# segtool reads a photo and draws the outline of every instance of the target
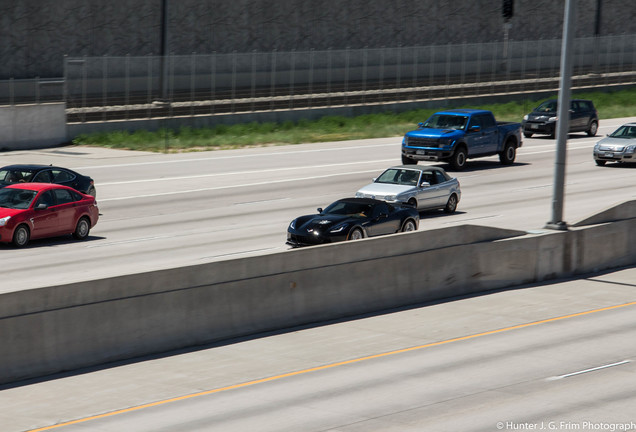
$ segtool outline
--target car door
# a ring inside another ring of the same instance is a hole
[[[31,224],[31,238],[36,238],[52,236],[56,235],[58,228],[58,214],[55,208],[55,198],[51,190],[47,190],[39,193],[39,194],[36,198],[33,208],[33,215],[30,219]],[[44,208],[37,209],[40,205],[44,205]]]
[[[497,150],[499,137],[498,136],[499,130],[493,116],[486,114],[482,114],[484,115],[479,115],[482,127],[482,137],[483,135],[482,147],[481,149],[483,153],[495,153]]]
[[[394,212],[392,212],[389,205],[385,203],[379,203],[373,207],[370,223],[366,226],[367,233],[369,237],[389,234],[398,231],[400,222],[395,216]]]
[[[435,171],[423,171],[421,177],[421,182],[428,182],[430,186],[420,187],[418,191],[418,209],[429,209],[438,208],[442,198],[443,192],[440,187],[438,179],[435,174]]]
[[[569,132],[575,132],[585,130],[587,125],[586,114],[584,110],[581,105],[578,101],[571,101],[570,118]]]
[[[53,192],[56,199],[56,204],[54,208],[58,216],[57,234],[61,235],[70,233],[74,231],[77,220],[77,215],[78,211],[77,206],[77,201],[71,192],[65,189],[54,189]]]

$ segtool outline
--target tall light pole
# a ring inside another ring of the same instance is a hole
[[[556,130],[557,146],[552,207],[552,219],[547,223],[546,228],[550,229],[567,230],[567,225],[563,220],[563,209],[565,178],[567,137],[569,129],[570,99],[571,88],[572,56],[570,48],[572,43],[576,11],[576,0],[565,0],[564,21],[561,55],[561,74],[558,100],[557,121]]]
[[[159,79],[160,97],[163,101],[167,101],[167,86],[168,78],[167,80],[168,72],[167,74],[168,64],[167,58],[168,52],[168,0],[161,0],[161,22],[160,26],[161,31],[160,50],[160,74]]]

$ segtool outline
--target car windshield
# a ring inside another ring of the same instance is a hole
[[[555,101],[546,101],[541,104],[536,108],[535,109],[536,112],[556,112],[557,108],[557,102]]]
[[[337,201],[326,208],[323,212],[323,214],[330,215],[345,215],[355,217],[366,217],[371,215],[372,205],[368,203],[364,203],[345,201]]]
[[[423,127],[427,128],[442,129],[447,129],[464,130],[468,121],[468,117],[459,115],[438,114],[434,114],[424,123]]]
[[[30,182],[33,176],[33,171],[29,170],[21,169],[2,169],[0,172],[0,182],[7,184],[17,183],[24,182]]]
[[[625,125],[620,127],[615,131],[609,135],[610,137],[617,138],[624,138],[631,139],[636,138],[636,126],[629,126]]]
[[[375,181],[377,183],[391,184],[404,185],[416,186],[418,181],[420,172],[415,170],[401,169],[388,169],[379,176]]]
[[[37,194],[37,191],[9,188],[0,189],[0,207],[8,208],[13,209],[27,209],[31,204],[33,200]]]

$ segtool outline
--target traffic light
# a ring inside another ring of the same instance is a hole
[[[513,14],[513,8],[514,0],[503,0],[502,11],[502,15],[505,19],[509,19],[512,18]]]

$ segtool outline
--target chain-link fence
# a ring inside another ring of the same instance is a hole
[[[42,102],[57,98],[66,102],[68,123],[130,119],[142,119],[343,106],[449,99],[480,95],[525,94],[558,90],[561,39],[546,40],[456,44],[351,50],[262,52],[174,56],[64,58],[64,79],[47,81],[32,80],[32,102]],[[636,34],[576,39],[573,45],[573,89],[602,88],[636,83]],[[28,83],[0,82],[0,104],[17,103],[29,98]]]

